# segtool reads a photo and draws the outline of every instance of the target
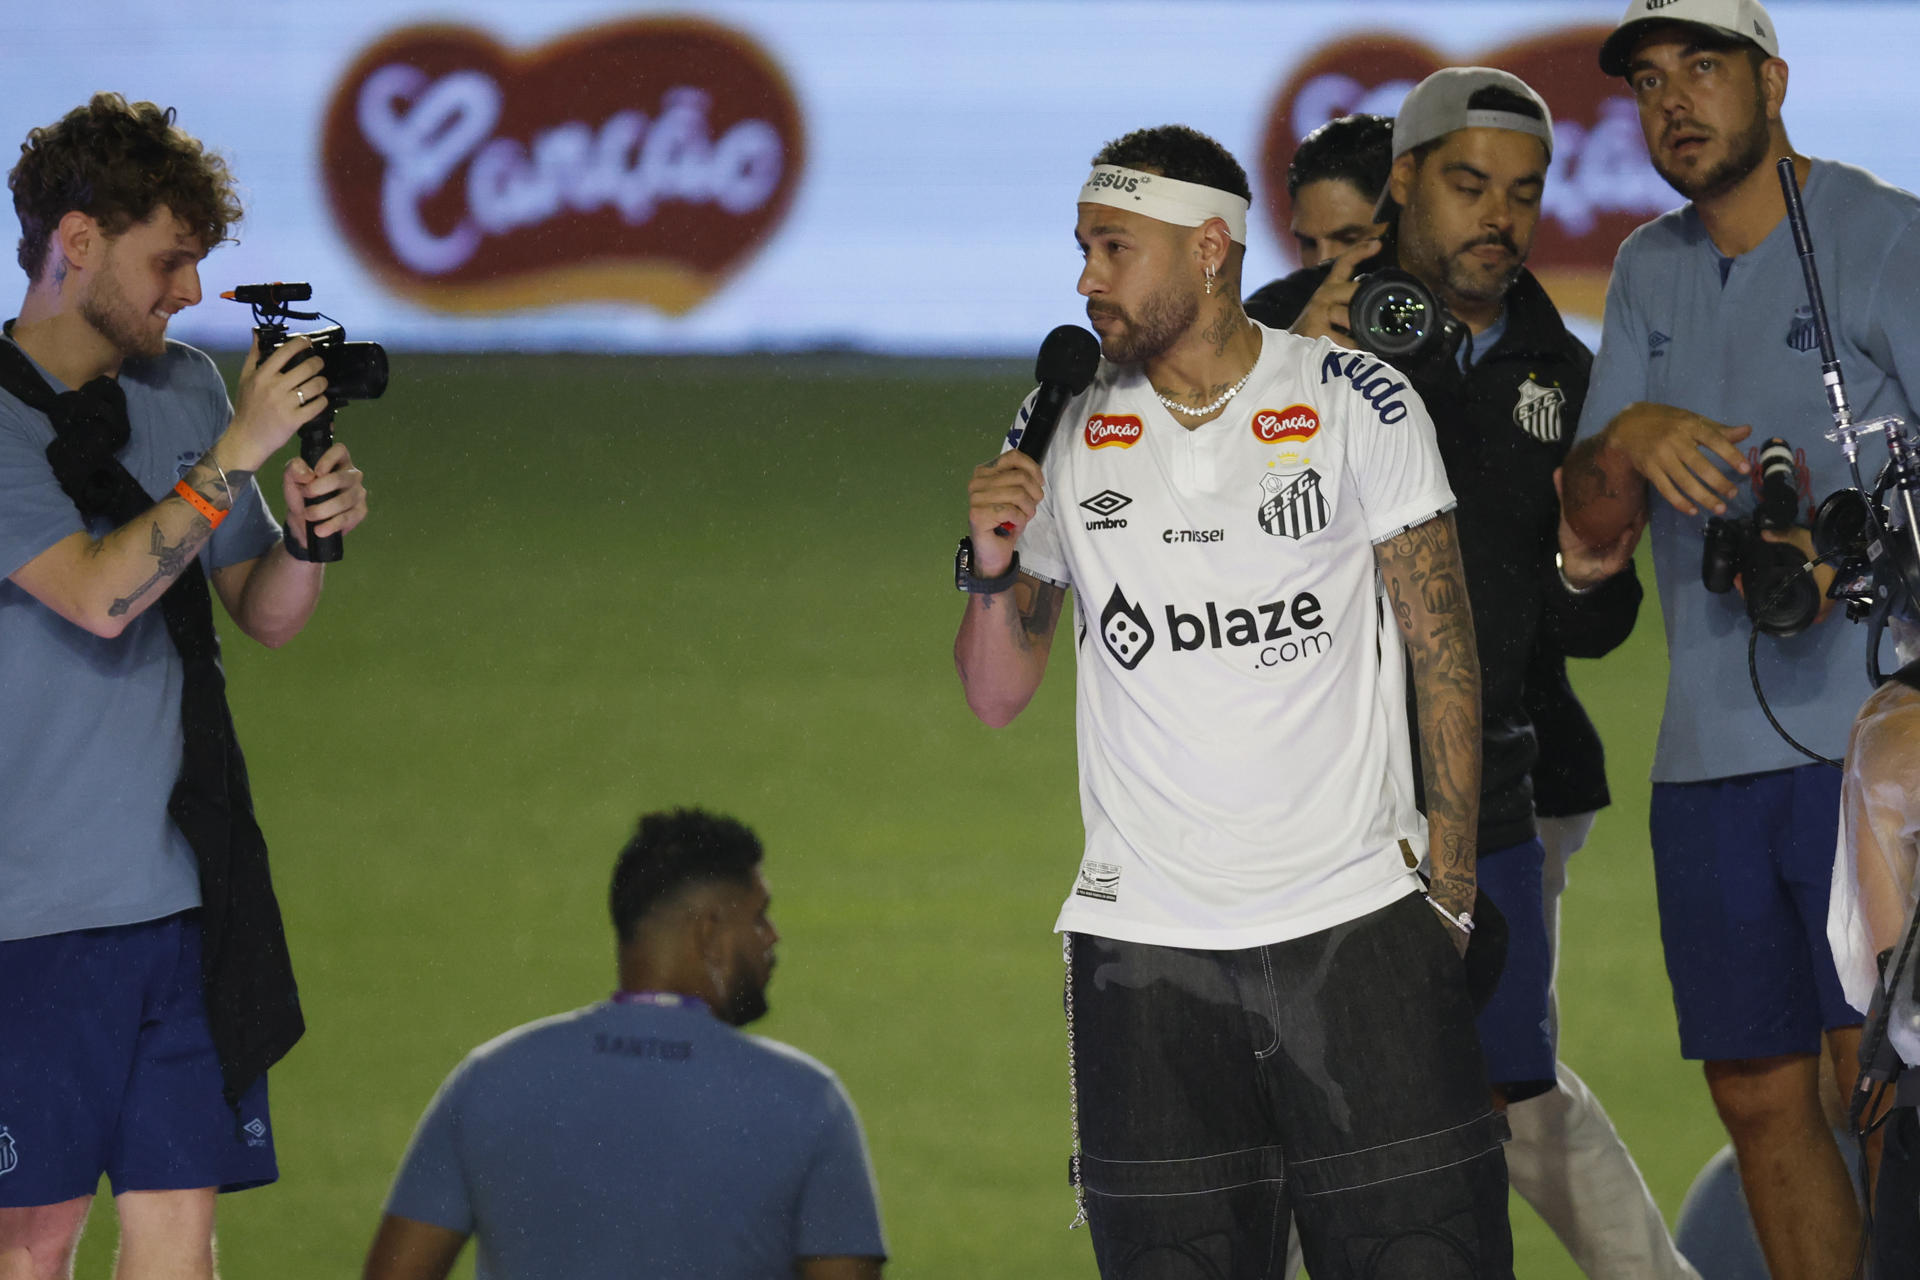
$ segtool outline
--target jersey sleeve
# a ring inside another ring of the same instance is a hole
[[[1343,353],[1336,347],[1328,362],[1339,359],[1351,362],[1359,381],[1341,395],[1352,429],[1349,434],[1349,465],[1353,472],[1370,540],[1378,543],[1452,508],[1456,502],[1446,477],[1430,414],[1403,375],[1371,357]]]
[[[886,1249],[880,1221],[874,1178],[860,1125],[852,1104],[836,1077],[829,1076],[823,1100],[823,1115],[815,1150],[802,1189],[796,1217],[795,1257],[886,1257]]]
[[[44,418],[11,396],[0,394],[0,577],[6,577],[66,537],[86,530],[78,510],[57,481],[44,452],[53,435]]]
[[[1053,469],[1043,464],[1043,475],[1046,481],[1045,492],[1034,517],[1021,533],[1018,549],[1023,572],[1063,588],[1071,585],[1051,498]],[[1024,434],[1038,394],[1038,387],[1023,402],[1007,435],[1003,452],[1016,448]],[[1047,457],[1054,458],[1059,437],[1056,431],[1055,443],[1049,446]]]
[[[1874,290],[1870,305],[1871,325],[1861,346],[1877,367],[1893,374],[1906,391],[1905,400],[1913,401],[1920,386],[1920,309],[1912,305],[1916,292],[1920,292],[1920,216],[1910,220],[1892,240],[1875,276]]]
[[[1633,242],[1631,237],[1616,256],[1606,298],[1601,343],[1593,364],[1586,400],[1578,415],[1577,439],[1586,439],[1599,433],[1624,409],[1647,398],[1647,335],[1644,322],[1628,301],[1630,291],[1629,251]]]
[[[473,1209],[459,1150],[459,1110],[466,1065],[462,1065],[442,1084],[416,1128],[397,1173],[385,1207],[386,1213],[465,1234],[472,1234],[474,1227]]]

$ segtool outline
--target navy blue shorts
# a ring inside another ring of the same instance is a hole
[[[199,913],[189,912],[148,922],[0,942],[0,1207],[45,1206],[93,1194],[104,1171],[115,1193],[209,1187],[231,1190],[273,1182],[277,1172],[264,1077],[247,1090],[237,1114],[222,1098],[222,1081],[203,1006]]]
[[[1654,785],[1649,814],[1662,935],[1684,1058],[1704,1060],[1733,1060],[1819,1052],[1822,1030],[1861,1024],[1840,988],[1826,937],[1828,895],[1836,845],[1841,773],[1823,765],[1695,783]]]
[[[1493,901],[1505,919],[1509,933],[1505,964],[1491,998],[1475,1019],[1490,1081],[1501,1088],[1508,1101],[1518,1101],[1550,1091],[1556,1084],[1556,1054],[1550,1009],[1552,957],[1543,904],[1544,846],[1538,838],[1479,856],[1475,870],[1480,891]]]

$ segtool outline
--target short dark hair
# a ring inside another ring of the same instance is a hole
[[[1340,117],[1319,126],[1300,141],[1287,168],[1287,191],[1289,199],[1296,197],[1303,186],[1323,180],[1345,181],[1370,200],[1376,200],[1386,185],[1391,164],[1392,118],[1382,115],[1362,113]]]
[[[31,129],[8,179],[22,232],[16,257],[31,281],[37,281],[45,268],[52,231],[66,213],[78,210],[99,222],[108,235],[117,235],[152,216],[161,205],[188,225],[207,251],[226,239],[228,228],[243,216],[226,161],[174,124],[175,110],[146,102],[129,103],[120,94],[102,92],[52,125]]]
[[[1251,191],[1246,173],[1237,160],[1216,140],[1188,126],[1173,124],[1134,131],[1107,143],[1093,159],[1093,165],[1114,165],[1158,173],[1162,176],[1227,191],[1251,202]]]
[[[694,807],[645,814],[616,862],[609,897],[612,922],[622,945],[633,941],[643,919],[659,905],[694,885],[717,882],[747,885],[764,857],[759,839],[741,822]]]
[[[1545,120],[1540,105],[1528,97],[1500,85],[1486,85],[1469,96],[1466,104],[1469,110],[1497,111],[1521,116],[1535,120]],[[1416,168],[1423,166],[1425,160],[1450,134],[1410,148],[1408,153],[1414,157]]]

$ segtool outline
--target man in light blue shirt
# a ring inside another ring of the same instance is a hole
[[[693,809],[647,815],[616,865],[610,899],[619,945],[619,990],[607,1001],[520,1027],[475,1050],[445,1081],[416,1130],[367,1259],[366,1280],[441,1280],[470,1236],[477,1237],[479,1280],[631,1275],[709,1280],[878,1280],[886,1253],[863,1136],[851,1103],[831,1071],[795,1049],[735,1030],[764,1014],[775,941],[758,840],[742,824]]]
[[[1654,767],[1651,830],[1666,956],[1685,1056],[1703,1060],[1712,1098],[1732,1138],[1758,1235],[1774,1277],[1827,1276],[1858,1247],[1859,1216],[1844,1166],[1815,1092],[1824,1046],[1845,1096],[1856,1073],[1860,1018],[1842,994],[1824,933],[1841,775],[1802,756],[1769,727],[1748,679],[1749,612],[1739,593],[1713,594],[1702,581],[1705,520],[1753,514],[1761,488],[1760,442],[1778,436],[1799,494],[1789,527],[1763,536],[1809,556],[1812,506],[1849,481],[1840,450],[1823,438],[1829,422],[1814,326],[1774,164],[1791,156],[1804,196],[1839,357],[1857,416],[1914,415],[1905,387],[1920,387],[1920,327],[1910,302],[1920,278],[1920,201],[1856,168],[1795,153],[1780,117],[1789,79],[1768,17],[1755,0],[1636,0],[1601,52],[1601,68],[1628,81],[1656,169],[1691,203],[1634,231],[1616,260],[1581,436],[1564,470],[1568,521],[1593,542],[1647,510],[1672,669]],[[1759,634],[1754,663],[1769,704],[1788,732],[1824,755],[1838,757],[1863,695],[1858,633],[1821,617],[1810,599],[1805,624],[1792,634]]]

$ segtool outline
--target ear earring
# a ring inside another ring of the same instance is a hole
[[[1206,294],[1211,296],[1215,275],[1215,270],[1212,266],[1207,266],[1203,269],[1205,278],[1204,285]]]

